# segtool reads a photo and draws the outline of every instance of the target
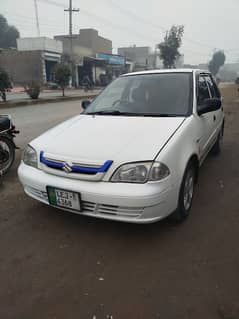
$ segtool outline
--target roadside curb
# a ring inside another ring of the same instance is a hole
[[[64,97],[60,96],[58,97],[40,98],[37,100],[30,100],[22,101],[24,100],[12,102],[11,101],[3,103],[0,102],[0,109],[3,108],[12,108],[20,106],[29,106],[37,104],[55,103],[60,102],[70,101],[86,99],[91,99],[97,96],[99,93],[97,94],[93,94],[77,96],[66,96]]]

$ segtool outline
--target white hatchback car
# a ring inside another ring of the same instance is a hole
[[[25,150],[18,174],[25,191],[28,195],[46,204],[72,212],[89,216],[128,222],[141,223],[155,222],[173,213],[179,220],[183,220],[190,213],[194,191],[194,186],[197,180],[199,167],[211,149],[218,154],[223,135],[224,117],[220,93],[216,84],[210,73],[198,70],[156,70],[125,74],[114,81],[91,103],[85,100],[82,104],[84,112],[48,131],[31,142]]]

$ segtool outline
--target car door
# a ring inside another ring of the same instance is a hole
[[[205,113],[197,117],[199,118],[198,119],[199,127],[198,139],[197,141],[199,145],[199,152],[200,160],[202,161],[205,157],[209,151],[212,145],[213,141],[213,133],[214,129],[213,118],[213,114],[211,113]],[[205,100],[211,98],[211,93],[210,93],[208,85],[206,81],[205,74],[199,74],[197,78],[197,109],[198,109],[203,105],[205,104]]]
[[[211,112],[212,120],[213,118],[212,127],[213,130],[212,135],[212,140],[215,141],[216,141],[217,138],[221,128],[223,120],[223,112],[221,107],[220,109],[215,111]],[[209,75],[205,75],[205,79],[209,88],[210,94],[212,98],[216,98],[221,99],[221,95],[214,80],[211,75],[207,74]]]

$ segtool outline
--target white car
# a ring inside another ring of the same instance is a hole
[[[214,80],[210,73],[198,70],[154,70],[123,75],[111,83],[92,103],[85,100],[82,104],[84,112],[48,131],[28,144],[18,171],[20,180],[27,194],[39,201],[67,211],[89,216],[120,221],[139,223],[148,223],[160,220],[173,213],[178,220],[183,220],[190,213],[194,191],[194,186],[197,180],[199,167],[212,148],[214,153],[219,153],[223,135],[224,117],[220,93]]]

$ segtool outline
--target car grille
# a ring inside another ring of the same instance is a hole
[[[28,193],[28,194],[33,196],[39,199],[39,200],[43,200],[44,202],[48,203],[48,197],[47,192],[41,191],[37,189],[27,186],[25,188],[26,193]]]
[[[139,218],[143,212],[143,207],[130,207],[111,205],[95,203],[94,202],[82,201],[82,213],[87,212],[91,213],[96,215],[121,217],[132,218]],[[47,192],[41,191],[31,187],[27,187],[25,188],[26,192],[42,201],[43,201],[48,204],[48,197]]]
[[[102,174],[106,172],[109,168],[113,162],[112,160],[108,160],[104,162],[104,163],[100,165],[92,164],[85,164],[74,162],[68,161],[64,161],[60,159],[50,158],[47,156],[45,156],[43,151],[41,151],[40,154],[40,162],[45,166],[43,166],[55,171],[62,171],[67,173],[68,174],[76,174],[91,175],[95,175],[99,173]]]
[[[97,214],[117,216],[122,217],[135,218],[140,217],[143,211],[143,208],[136,208],[120,206],[101,204],[83,201],[82,203],[83,207],[83,211],[88,211]]]

